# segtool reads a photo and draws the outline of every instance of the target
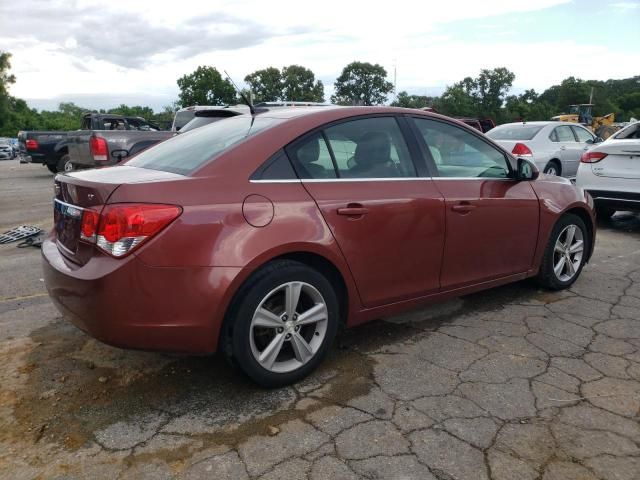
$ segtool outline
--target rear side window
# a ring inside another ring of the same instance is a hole
[[[563,142],[574,142],[576,141],[570,126],[559,126],[561,127],[556,127],[554,131],[555,135],[552,141]]]
[[[365,179],[415,177],[416,171],[400,128],[394,117],[374,117],[343,122],[329,127],[322,132],[316,133],[288,148],[287,152],[293,160],[300,178],[308,179],[355,178]]]
[[[514,125],[513,126],[507,125],[496,127],[489,131],[486,135],[495,140],[520,140],[524,141],[533,139],[534,137],[543,127],[536,125],[528,125]]]
[[[234,117],[199,128],[186,133],[177,135],[142,152],[127,163],[127,165],[182,174],[187,174],[202,166],[208,161],[232,146],[280,121],[281,120],[265,117],[252,117],[248,115]]]
[[[175,114],[173,128],[175,131],[179,130],[195,117],[195,112],[192,110],[185,110],[183,111],[179,111]]]

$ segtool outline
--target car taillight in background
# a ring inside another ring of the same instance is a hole
[[[525,144],[521,143],[516,143],[513,148],[511,153],[515,156],[522,157],[532,156],[532,151]]]
[[[39,146],[37,141],[34,139],[27,139],[25,142],[25,146],[27,150],[37,150]]]
[[[106,140],[104,138],[95,136],[91,136],[89,140],[90,152],[93,157],[94,161],[108,161],[108,149]]]
[[[583,163],[596,163],[600,161],[607,156],[607,154],[602,152],[592,152],[586,151],[588,152],[583,153],[580,160]]]
[[[158,233],[182,213],[182,209],[174,205],[148,204],[114,204],[104,206],[101,212],[91,209],[84,209],[81,226],[81,237],[84,241],[92,243],[105,252],[115,257],[120,258],[130,253],[144,242]]]

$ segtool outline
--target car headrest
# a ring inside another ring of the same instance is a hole
[[[368,132],[361,137],[357,144],[354,157],[354,161],[357,163],[365,162],[371,164],[375,164],[384,163],[390,161],[391,145],[391,141],[388,134],[384,132],[374,132]]]

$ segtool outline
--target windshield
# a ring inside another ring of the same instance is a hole
[[[495,140],[530,140],[544,127],[540,125],[505,125],[494,128],[485,134]]]
[[[246,115],[230,118],[223,122],[217,122],[174,137],[158,144],[142,152],[130,160],[126,165],[176,173],[185,175],[195,170],[231,146],[283,120],[264,117],[254,117]]]
[[[174,119],[173,128],[176,131],[180,130],[183,127],[190,121],[195,117],[195,111],[191,110],[185,110],[183,111],[178,111],[175,115]]]
[[[640,139],[640,122],[629,125],[621,130],[612,137],[618,139]]]

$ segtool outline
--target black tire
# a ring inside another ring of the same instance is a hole
[[[302,263],[290,260],[277,260],[270,263],[252,275],[236,294],[235,299],[226,316],[221,347],[226,357],[233,365],[238,367],[253,381],[266,388],[275,388],[295,383],[308,375],[319,365],[328,352],[337,332],[340,316],[339,305],[335,291],[330,282],[318,271]],[[327,308],[327,325],[324,338],[314,356],[295,370],[283,373],[267,370],[254,357],[251,347],[251,322],[255,311],[266,296],[279,286],[292,281],[304,282],[312,286],[320,292]]]
[[[611,218],[616,212],[616,210],[609,208],[600,207],[596,207],[596,214],[598,218],[599,219],[605,221],[609,221]]]
[[[588,230],[583,220],[575,214],[564,214],[557,222],[550,235],[536,280],[543,287],[553,290],[559,290],[569,288],[578,278],[588,256],[591,240]],[[570,225],[574,225],[581,230],[583,236],[584,248],[580,264],[572,278],[565,281],[561,280],[556,274],[554,270],[554,252],[556,243],[563,230]]]
[[[57,165],[48,164],[46,165],[48,170],[55,175],[56,174],[58,173],[57,166]]]
[[[561,166],[559,162],[555,160],[551,160],[545,167],[543,173],[547,174],[551,174],[559,176],[561,176],[562,172],[562,170]],[[557,173],[549,173],[553,170]]]
[[[68,154],[63,154],[59,159],[56,166],[57,172],[61,172],[70,171],[65,168],[66,164],[72,165],[70,162],[70,155]]]

